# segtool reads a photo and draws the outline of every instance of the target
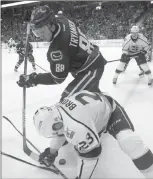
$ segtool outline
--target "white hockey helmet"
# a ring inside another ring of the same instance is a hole
[[[58,11],[58,14],[63,14],[63,11],[59,10],[61,11]]]
[[[43,136],[48,138],[53,137],[57,137],[59,135],[63,134],[63,122],[62,122],[60,113],[55,105],[50,107],[45,106],[40,108],[35,112],[35,113],[33,117],[34,124],[39,134]]]
[[[139,33],[139,27],[135,25],[136,26],[132,26],[131,31],[131,33]]]

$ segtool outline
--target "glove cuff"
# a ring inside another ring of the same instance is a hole
[[[148,51],[142,50],[141,53],[146,54],[147,52]]]
[[[33,74],[32,72],[32,76],[31,79],[33,83],[32,82],[32,86],[36,86],[38,84],[37,81],[37,73],[35,71]]]

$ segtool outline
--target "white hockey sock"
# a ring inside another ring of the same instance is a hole
[[[120,73],[116,73],[115,71],[114,78],[118,78],[119,74]]]

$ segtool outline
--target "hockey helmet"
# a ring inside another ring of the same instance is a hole
[[[63,123],[61,119],[61,116],[56,106],[47,107],[45,106],[43,107],[42,107],[36,111],[33,117],[34,124],[36,129],[39,134],[45,137],[49,137],[49,138],[53,137],[57,137],[59,135],[63,134]]]
[[[58,11],[58,15],[63,14],[63,11],[59,10],[61,11]]]
[[[36,8],[32,11],[31,18],[30,22],[31,22],[32,27],[37,28],[39,28],[45,25],[49,24],[53,24],[55,21],[55,14],[53,10],[51,9],[50,8],[48,5],[43,5],[45,6],[40,6],[37,8]]]
[[[136,26],[132,26],[131,31],[131,33],[139,33],[139,27],[135,25]]]
[[[53,36],[53,32],[52,34],[53,29],[55,29],[56,28],[52,28],[54,23],[55,23],[55,15],[53,11],[53,10],[50,9],[49,6],[45,5],[34,9],[31,15],[31,28],[33,33],[36,37],[40,37],[40,38],[49,42],[52,38]]]

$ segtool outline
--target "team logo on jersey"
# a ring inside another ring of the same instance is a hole
[[[65,132],[67,137],[71,139],[72,139],[75,133],[74,131],[70,130],[67,128]]]
[[[50,56],[51,55],[52,62],[53,61],[58,61],[62,60],[63,56],[61,51],[58,50],[56,51],[51,52]]]

